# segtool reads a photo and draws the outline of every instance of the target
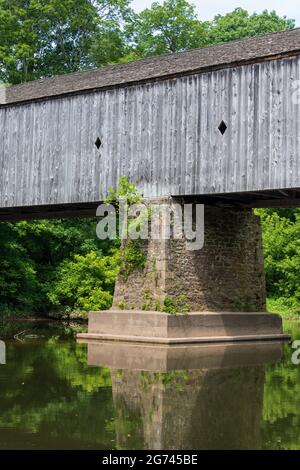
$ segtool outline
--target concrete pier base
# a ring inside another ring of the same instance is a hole
[[[289,339],[289,336],[283,334],[282,321],[280,316],[271,313],[227,312],[210,312],[192,313],[181,315],[174,315],[165,313],[138,311],[124,311],[112,310],[99,312],[90,312],[88,334],[78,334],[78,338],[85,339],[166,344],[187,344],[200,343],[248,341],[275,340]]]

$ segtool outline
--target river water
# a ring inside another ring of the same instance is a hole
[[[292,363],[293,348],[288,344],[275,343],[232,345],[195,346],[171,348],[107,343],[76,343],[73,329],[69,327],[28,324],[14,339],[5,339],[6,363],[0,365],[0,449],[194,449],[300,449],[300,366]],[[300,323],[285,323],[285,331],[292,334],[293,340],[300,339]]]

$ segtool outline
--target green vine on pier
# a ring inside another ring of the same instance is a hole
[[[145,214],[141,214],[137,218],[133,220],[128,219],[127,234],[126,232],[127,239],[124,240],[121,249],[121,272],[126,279],[128,279],[129,275],[138,269],[143,270],[146,263],[147,257],[142,247],[143,243],[143,239],[130,239],[130,234],[131,230],[140,228],[145,221]],[[122,176],[119,180],[118,185],[114,188],[110,188],[107,196],[104,200],[105,204],[112,204],[116,209],[119,215],[121,200],[126,201],[125,208],[127,212],[132,205],[141,203],[142,196],[138,191],[135,185],[127,180],[127,176]],[[149,210],[147,210],[146,218],[148,221],[149,214]]]

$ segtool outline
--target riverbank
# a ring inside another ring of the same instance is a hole
[[[5,317],[0,320],[0,340],[15,339],[22,341],[26,337],[34,335],[38,337],[48,336],[52,336],[52,332],[56,337],[56,332],[59,331],[59,336],[62,338],[76,337],[77,333],[83,333],[87,331],[87,319],[73,320],[55,319],[32,317],[22,317],[18,316],[16,317],[8,316],[10,317]]]
[[[272,313],[276,313],[282,316],[283,319],[288,320],[296,320],[300,321],[300,306],[298,307],[290,307],[281,299],[268,299],[267,302],[267,311]]]
[[[44,329],[48,330],[54,328],[60,328],[63,335],[70,336],[74,336],[78,333],[83,333],[87,331],[88,315],[80,315],[77,313],[61,316],[49,315],[48,317],[19,314],[15,315],[4,315],[0,320],[0,339],[6,339],[11,338],[24,332],[27,334],[31,334],[35,330],[39,330]],[[272,299],[268,299],[267,304],[267,312],[278,313],[285,320],[293,320],[300,321],[300,309],[288,307],[282,300]]]

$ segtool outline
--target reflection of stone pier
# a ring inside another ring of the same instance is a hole
[[[264,370],[260,367],[240,369],[177,371],[163,373],[128,371],[112,371],[113,393],[118,423],[123,423],[122,427],[117,429],[117,442],[120,447],[130,447],[130,439],[134,438],[135,443],[139,435],[142,448],[155,450],[164,449],[211,449],[215,448],[224,449],[232,448],[237,449],[249,449],[258,447],[262,406],[264,377]],[[135,435],[121,431],[131,428]],[[132,424],[137,423],[136,429]]]
[[[115,402],[117,442],[118,448],[163,449],[255,449],[260,447],[260,427],[262,411],[264,380],[264,365],[279,361],[282,353],[282,343],[274,342],[247,344],[172,346],[156,346],[97,341],[88,343],[89,365],[108,366],[111,370],[114,404]]]

